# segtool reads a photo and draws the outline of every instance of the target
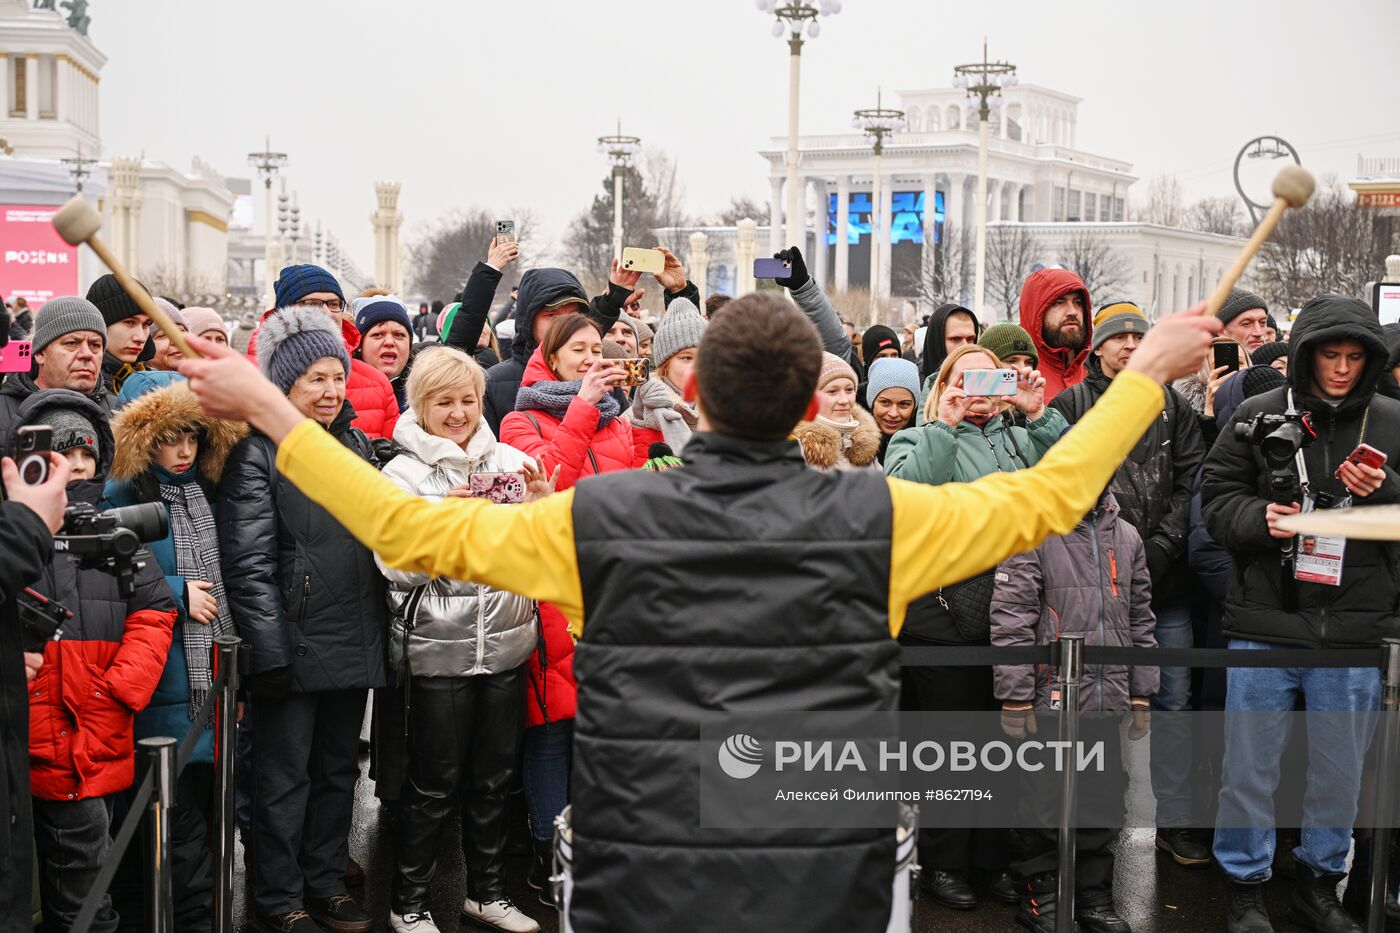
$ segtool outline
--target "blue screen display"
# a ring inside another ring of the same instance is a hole
[[[890,244],[905,243],[922,244],[926,208],[924,191],[897,191],[892,194]],[[849,211],[846,238],[848,244],[855,245],[871,235],[872,198],[870,192],[856,192],[849,195]],[[834,245],[837,241],[838,195],[832,194],[828,197],[827,244]],[[944,215],[943,192],[937,192],[935,196],[934,218],[936,239],[940,236]]]

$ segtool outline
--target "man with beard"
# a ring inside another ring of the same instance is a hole
[[[1020,295],[1020,325],[1031,335],[1039,355],[1041,373],[1046,379],[1045,395],[1047,403],[1066,388],[1082,381],[1085,375],[1084,363],[1089,353],[1092,308],[1087,287],[1078,275],[1066,269],[1047,268],[1035,271],[1027,278]]]

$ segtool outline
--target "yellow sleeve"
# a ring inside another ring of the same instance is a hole
[[[277,469],[392,568],[481,583],[555,604],[567,618],[576,637],[583,629],[583,602],[572,526],[572,489],[524,505],[493,505],[480,500],[452,498],[433,503],[405,492],[309,419],[291,431],[278,448]]]
[[[1119,374],[1092,409],[1030,469],[989,475],[970,483],[933,486],[889,478],[893,512],[889,613],[891,634],[899,635],[909,602],[942,586],[957,582],[993,567],[1008,556],[1034,548],[1048,536],[1068,533],[1096,502],[1121,463],[1164,407],[1162,386],[1142,375],[1128,370]]]

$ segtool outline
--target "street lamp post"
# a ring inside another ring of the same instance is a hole
[[[979,119],[979,137],[977,219],[975,261],[975,288],[974,311],[980,315],[985,293],[985,251],[987,212],[987,173],[989,118],[992,110],[1002,107],[1001,88],[1017,84],[1016,66],[1004,61],[989,61],[987,54],[987,44],[984,38],[984,56],[981,62],[955,66],[954,86],[966,89],[970,101],[977,104]]]
[[[776,16],[771,33],[776,38],[787,36],[790,51],[789,66],[789,103],[786,163],[786,218],[787,246],[805,247],[803,198],[798,179],[798,147],[800,60],[804,30],[808,38],[815,38],[820,32],[817,16],[829,16],[841,12],[841,0],[818,0],[817,5],[797,0],[780,3],[776,0],[756,0],[759,11]]]
[[[87,167],[96,164],[97,160],[83,157],[81,146],[78,146],[76,157],[60,159],[60,163],[66,166],[75,184],[75,192],[80,194],[83,190],[83,179],[92,173]]]
[[[248,159],[263,179],[265,188],[265,284],[263,300],[265,307],[271,307],[274,300],[273,289],[274,282],[273,257],[273,205],[272,180],[279,170],[285,167],[288,161],[287,153],[275,152],[270,149],[270,138],[265,138],[265,151],[249,153]]]
[[[619,120],[616,134],[598,137],[597,151],[606,155],[612,168],[614,208],[613,257],[620,262],[622,253],[623,223],[622,219],[623,175],[625,170],[631,163],[633,158],[640,150],[640,137],[622,135]]]
[[[870,287],[870,324],[878,323],[879,300],[882,294],[881,245],[888,232],[890,219],[882,215],[882,155],[885,138],[906,126],[904,110],[882,107],[882,94],[877,91],[877,107],[859,109],[854,112],[852,126],[864,132],[872,146],[874,165],[872,179]]]

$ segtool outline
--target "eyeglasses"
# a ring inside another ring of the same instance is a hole
[[[320,308],[337,314],[345,308],[345,304],[340,298],[324,299],[304,298],[295,303],[314,308]]]

